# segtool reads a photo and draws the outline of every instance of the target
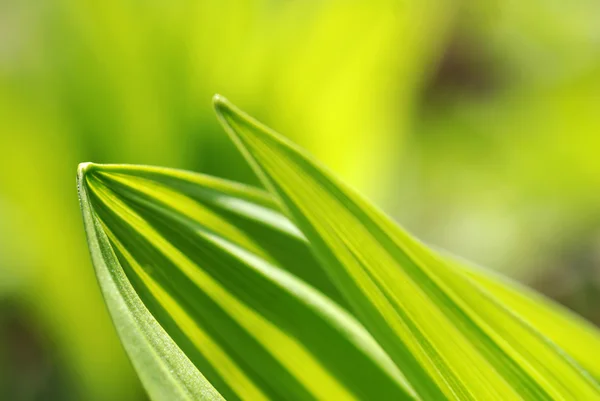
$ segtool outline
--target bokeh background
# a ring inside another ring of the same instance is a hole
[[[211,106],[211,96],[217,92],[308,149],[422,239],[526,282],[598,324],[600,317],[600,2],[592,0],[373,0],[365,1],[319,0],[0,0],[0,399],[15,401],[46,400],[145,400],[145,396],[116,338],[98,289],[86,247],[75,186],[76,167],[79,162],[138,163],[178,167],[257,184],[251,172],[218,125]]]

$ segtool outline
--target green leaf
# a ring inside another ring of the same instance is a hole
[[[530,290],[419,243],[299,150],[218,98],[217,107],[228,129],[272,193],[193,173],[155,167],[82,164],[78,176],[81,204],[92,257],[105,299],[124,345],[149,394],[154,400],[223,399],[233,400],[288,399],[292,400],[401,399],[597,399],[600,367],[593,359],[600,351],[600,336],[595,328]]]
[[[93,169],[93,165],[85,163],[78,168],[78,187],[85,228],[92,259],[101,288],[115,326],[139,376],[154,400],[187,400],[191,399],[222,400],[219,394],[194,366],[159,324],[143,303],[121,266],[103,227],[103,223],[97,216],[90,200],[89,190],[85,176],[87,172]]]
[[[276,210],[270,197],[259,191],[194,174],[165,169],[128,166],[103,166],[87,164],[80,168],[79,183],[87,231],[94,262],[105,297],[125,346],[151,396],[157,400],[202,399],[218,398],[218,394],[229,400],[289,399],[293,400],[412,399],[415,395],[396,367],[360,323],[343,307],[344,301],[311,255],[301,234]],[[126,289],[115,290],[115,282]],[[208,391],[207,379],[214,388]],[[150,355],[161,355],[152,361]]]
[[[600,384],[600,367],[597,356],[600,352],[600,334],[597,327],[570,312],[563,307],[552,302],[541,295],[511,280],[462,261],[458,261],[454,256],[446,260],[454,264],[486,290],[493,294],[496,299],[520,318],[529,323],[573,358],[594,377],[596,382]]]
[[[340,182],[302,150],[217,96],[214,100],[218,114],[227,131],[269,190],[307,238],[322,265],[361,321],[390,356],[422,399],[498,400],[517,399],[598,399],[600,395],[598,384],[588,372],[534,326],[518,316],[482,286],[402,230],[380,211],[354,191]]]

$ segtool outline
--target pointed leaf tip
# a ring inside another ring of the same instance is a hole
[[[227,129],[228,125],[231,129],[231,124],[234,124],[237,119],[238,121],[241,115],[247,119],[251,119],[251,117],[246,114],[235,106],[228,100],[223,96],[219,94],[215,94],[213,97],[213,105],[215,109],[217,115],[219,119]]]
[[[280,145],[294,149],[300,153],[306,155],[307,153],[286,137],[276,132],[239,108],[222,96],[217,94],[213,98],[214,107],[218,118],[224,129],[238,148],[252,165],[256,162],[251,150],[265,141],[277,146]],[[257,174],[262,174],[260,166],[252,166]]]
[[[249,118],[249,116],[246,116],[241,110],[236,107],[227,99],[223,96],[219,94],[215,94],[213,97],[213,106],[218,118],[223,125],[228,126],[234,121],[237,115],[242,114]]]
[[[81,162],[83,163],[79,163],[77,170],[77,174],[80,178],[84,176],[84,175],[94,167],[94,163],[90,162]]]
[[[80,179],[94,172],[105,171],[110,169],[114,166],[119,166],[117,165],[108,164],[104,164],[89,162],[83,162],[78,165],[77,172],[78,178]]]
[[[217,109],[221,104],[225,103],[229,102],[228,101],[225,97],[219,94],[215,94],[212,99],[213,100],[213,104]]]
[[[87,180],[83,180],[87,177],[93,176],[94,173],[104,171],[112,165],[106,164],[101,164],[90,162],[83,162],[78,165],[77,172],[77,181],[80,187]],[[80,190],[81,192],[81,187]]]

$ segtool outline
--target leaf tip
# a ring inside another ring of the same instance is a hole
[[[77,170],[77,178],[78,182],[83,182],[83,180],[86,176],[87,175],[93,171],[98,169],[101,165],[90,162],[81,162],[83,163],[79,163]]]
[[[215,94],[213,97],[213,105],[219,121],[232,140],[243,149],[241,134],[243,132],[239,129],[241,125],[247,124],[251,118],[235,106],[223,96],[219,94]]]
[[[78,164],[78,175],[85,175],[85,173],[86,173],[94,167],[94,163],[90,162],[83,162]]]
[[[213,105],[216,113],[219,119],[224,122],[230,121],[234,116],[240,112],[230,101],[223,96],[219,94],[215,94],[213,97]]]
[[[77,178],[78,182],[82,182],[86,174],[93,169],[94,165],[94,163],[88,162],[81,162],[83,163],[79,163],[77,170]]]
[[[239,112],[233,104],[223,96],[219,94],[215,94],[213,97],[213,105],[218,118],[226,127],[231,125],[232,120]]]
[[[225,98],[225,97],[219,94],[215,94],[212,99],[214,107],[218,112],[221,106],[226,105],[230,102]]]

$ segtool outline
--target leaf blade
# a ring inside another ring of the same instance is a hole
[[[221,396],[191,364],[183,354],[176,351],[177,348],[146,309],[122,272],[111,267],[117,265],[116,258],[101,227],[90,206],[88,191],[84,177],[90,168],[90,164],[81,164],[78,170],[78,188],[84,223],[92,259],[104,297],[122,342],[151,397],[157,399],[189,400],[193,399],[222,400]],[[158,358],[162,363],[155,363]]]
[[[360,319],[390,355],[422,397],[426,399],[439,399],[441,394],[450,399],[517,399],[524,398],[547,399],[592,399],[600,396],[597,384],[589,378],[585,371],[530,325],[510,312],[484,289],[476,285],[435,254],[394,225],[386,216],[341,183],[303,151],[248,116],[220,97],[215,97],[215,107],[223,125],[266,186],[309,240],[323,265],[356,311]],[[418,315],[426,307],[428,319]],[[406,358],[407,354],[417,356],[416,361]]]
[[[108,166],[101,166],[87,176],[87,184],[93,194],[92,203],[115,250],[120,253],[120,264],[139,294],[145,295],[145,305],[152,310],[165,329],[181,344],[194,335],[186,321],[201,324],[208,336],[222,347],[223,351],[257,389],[253,395],[244,388],[233,389],[229,384],[236,383],[229,372],[224,373],[216,360],[212,363],[197,356],[191,359],[227,399],[255,399],[260,393],[268,399],[346,399],[388,397],[395,399],[412,399],[411,391],[388,358],[353,317],[319,291],[278,267],[277,263],[222,217],[200,203],[187,203],[163,184],[151,183],[130,169],[128,177]],[[206,356],[208,346],[201,341],[185,347],[188,356],[198,352]],[[161,311],[173,312],[173,303],[185,306],[185,313],[171,313],[169,322]],[[186,204],[186,210],[168,209],[179,203]],[[282,221],[274,223],[279,229],[291,231]],[[152,284],[151,275],[155,282],[160,282],[163,288]]]

